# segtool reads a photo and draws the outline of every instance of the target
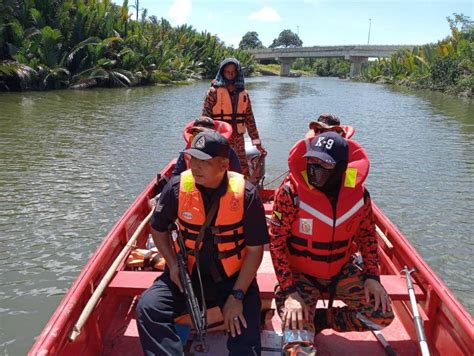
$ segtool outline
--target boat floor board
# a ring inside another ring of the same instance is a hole
[[[318,356],[327,356],[331,355],[344,356],[385,355],[385,351],[371,332],[361,332],[339,333],[332,331],[324,331],[316,337],[315,341],[318,351]],[[112,323],[108,338],[104,340],[104,349],[102,354],[106,356],[111,355],[135,356],[142,354],[136,323],[135,312],[133,308],[123,313],[118,313]],[[392,324],[382,331],[385,338],[391,345],[398,355],[410,356],[417,355],[417,345],[406,332],[399,319],[395,318]],[[275,314],[272,319],[268,320],[262,333],[262,342],[266,350],[275,349],[280,341],[281,330],[279,317]],[[226,343],[226,334],[221,331],[208,334],[208,343],[211,349],[207,355],[219,356],[227,354]],[[261,356],[275,356],[281,353],[273,351],[264,351]],[[186,354],[195,356],[204,354],[195,352],[191,344],[192,352]],[[343,305],[339,301],[334,306]]]

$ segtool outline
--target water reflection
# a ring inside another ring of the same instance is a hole
[[[455,120],[464,125],[460,128],[467,133],[474,133],[474,99],[456,97],[445,95],[441,93],[424,90],[414,90],[406,88],[393,86],[389,88],[395,92],[397,92],[418,97],[428,102],[429,102],[434,114],[442,115]]]

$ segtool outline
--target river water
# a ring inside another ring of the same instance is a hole
[[[184,146],[181,131],[184,125],[199,114],[208,82],[199,82],[188,86],[174,87],[145,87],[130,89],[107,89],[0,94],[0,355],[21,355],[26,353],[92,252],[114,223],[154,175]],[[334,79],[261,77],[249,79],[247,83],[262,140],[269,153],[267,160],[267,183],[284,172],[289,149],[306,131],[309,120],[324,112],[334,112],[346,123],[356,127],[355,139],[367,149],[372,164],[367,184],[373,198],[454,292],[470,312],[474,313],[473,242],[474,193],[474,101],[449,97],[434,93],[396,89],[392,87]]]

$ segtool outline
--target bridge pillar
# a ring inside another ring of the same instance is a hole
[[[368,61],[368,57],[353,56],[350,56],[349,59],[351,62],[350,73],[350,77],[354,77],[360,75],[361,71],[362,63],[366,62]]]
[[[290,74],[290,70],[292,65],[295,60],[294,58],[279,58],[280,63],[281,65],[280,72],[280,76],[289,76]]]

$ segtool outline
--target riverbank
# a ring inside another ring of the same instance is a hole
[[[450,96],[455,96],[463,98],[472,98],[474,93],[474,74],[467,74],[460,80],[456,84],[452,84],[446,87],[435,86],[429,78],[424,78],[416,80],[412,78],[405,78],[397,80],[389,76],[381,76],[372,77],[366,73],[371,71],[370,66],[376,65],[378,64],[368,64],[363,70],[362,74],[356,77],[349,78],[349,74],[337,76],[340,79],[349,79],[353,81],[377,84],[388,84],[415,90],[428,90],[441,93]],[[280,76],[280,64],[256,64],[256,73],[263,76]],[[297,70],[291,69],[291,76],[296,76],[319,77],[315,72],[307,70]]]
[[[257,63],[255,71],[261,75],[266,76],[279,76],[280,74],[280,67],[282,67],[278,64],[263,64]],[[311,77],[318,76],[313,72],[308,71],[304,70],[291,70],[290,75],[290,77],[295,76],[295,77],[304,76],[309,76]]]
[[[24,2],[20,7],[12,3],[1,6],[0,23],[5,25],[0,27],[0,91],[18,91],[102,87],[129,87],[159,84],[177,84],[190,79],[213,78],[218,70],[221,60],[227,57],[235,57],[242,63],[246,77],[254,72],[255,60],[244,51],[227,46],[217,37],[206,32],[199,32],[191,26],[185,25],[174,27],[164,18],[158,19],[154,16],[143,16],[141,20],[132,20],[129,15],[130,10],[127,2],[122,6],[107,1],[85,2],[47,2],[39,7],[39,2]]]

